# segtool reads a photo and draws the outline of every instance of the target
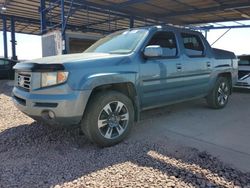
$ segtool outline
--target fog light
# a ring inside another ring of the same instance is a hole
[[[43,111],[41,115],[42,115],[43,118],[47,120],[54,119],[55,119],[55,113],[53,111],[47,110],[45,111]]]
[[[50,119],[54,119],[55,117],[55,116],[54,112],[50,111],[48,113]]]

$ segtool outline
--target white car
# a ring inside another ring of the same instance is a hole
[[[239,69],[238,72],[238,80],[235,86],[237,88],[245,88],[250,89],[250,55],[242,55],[237,57],[239,58],[238,65],[239,65],[238,68]]]

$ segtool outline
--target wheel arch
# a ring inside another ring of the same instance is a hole
[[[134,107],[135,117],[135,121],[137,122],[140,118],[140,112],[138,94],[137,90],[134,84],[135,83],[129,82],[123,82],[119,83],[114,83],[99,85],[93,88],[89,98],[89,100],[98,93],[112,90],[120,92],[127,96],[132,102]]]

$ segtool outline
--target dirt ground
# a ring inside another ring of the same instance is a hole
[[[173,115],[173,106],[165,108],[145,112],[142,117],[142,120],[134,126],[132,133],[128,139],[121,143],[113,147],[107,148],[99,148],[90,143],[84,136],[79,134],[78,128],[70,129],[64,129],[49,127],[37,123],[16,109],[13,105],[10,95],[13,83],[0,80],[0,188],[15,187],[105,187],[246,187],[250,187],[250,174],[241,172],[230,165],[222,162],[218,159],[205,151],[185,146],[163,134],[155,135],[157,128],[157,122],[161,118],[164,124],[165,117]],[[179,106],[174,109],[186,112],[186,107]],[[201,108],[206,108],[203,103]],[[187,113],[187,116],[192,114]]]

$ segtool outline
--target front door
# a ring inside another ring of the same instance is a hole
[[[179,51],[176,44],[176,38],[174,32],[162,31],[156,33],[151,39],[147,45],[148,46],[153,45],[157,45],[161,47],[163,51],[163,57],[154,58],[150,58],[146,59],[144,63],[140,64],[141,103],[143,109],[159,106],[179,100],[183,97],[183,93],[179,90],[182,88],[182,63],[179,57]]]

